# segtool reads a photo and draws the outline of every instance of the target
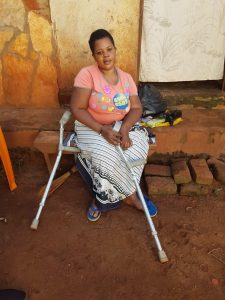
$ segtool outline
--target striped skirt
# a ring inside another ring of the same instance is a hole
[[[129,170],[121,158],[115,147],[109,143],[100,135],[86,126],[75,120],[75,131],[77,135],[77,146],[80,148],[81,152],[78,156],[79,163],[86,174],[85,176],[89,176],[91,180],[85,180],[92,183],[92,191],[94,195],[96,205],[102,212],[119,206],[120,202],[121,201],[135,192],[136,188]],[[147,157],[149,147],[148,140],[148,134],[145,128],[138,125],[134,125],[129,132],[129,136],[133,144],[131,147],[124,151],[127,160],[132,161],[139,159],[146,159]],[[133,168],[137,179],[139,182],[143,171],[144,166],[138,166]]]

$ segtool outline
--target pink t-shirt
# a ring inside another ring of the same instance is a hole
[[[109,84],[102,74],[98,68],[97,64],[80,69],[81,70],[75,78],[74,82],[74,86],[77,87],[87,88],[92,90],[89,102],[88,110],[95,120],[102,124],[112,124],[113,122],[122,120],[127,113],[129,112],[130,108],[130,102],[129,97],[133,95],[137,95],[137,88],[130,74],[123,71],[118,68],[116,68],[118,75],[118,81],[116,85]]]

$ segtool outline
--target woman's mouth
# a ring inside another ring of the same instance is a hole
[[[105,63],[103,64],[109,65],[111,62],[111,60],[107,60],[103,61]]]

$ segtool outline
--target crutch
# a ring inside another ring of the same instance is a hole
[[[78,152],[77,148],[73,147],[65,146],[63,145],[63,141],[64,125],[67,123],[71,116],[71,112],[67,111],[65,111],[59,123],[60,123],[60,132],[59,139],[58,154],[55,162],[50,176],[44,193],[42,198],[36,215],[32,222],[31,226],[30,226],[32,230],[37,230],[41,213],[46,201],[51,185],[55,175],[57,169],[60,162],[63,151],[68,151],[73,153]]]
[[[146,217],[150,227],[151,232],[153,236],[158,250],[158,254],[160,262],[163,263],[167,262],[168,260],[167,256],[164,250],[163,250],[160,242],[153,222],[148,210],[147,206],[145,202],[144,197],[134,171],[133,172],[133,167],[138,165],[145,164],[141,158],[141,160],[137,160],[133,162],[128,161],[125,156],[123,151],[120,146],[115,146],[117,150],[127,167],[131,173],[136,189],[138,196],[143,206]],[[116,122],[113,129],[114,130],[118,132],[121,126],[121,122]]]

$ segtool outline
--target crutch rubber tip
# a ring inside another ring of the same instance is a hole
[[[169,262],[168,261],[168,259],[166,254],[164,250],[162,250],[158,252],[160,262],[163,263]]]
[[[39,220],[38,219],[34,219],[30,227],[32,230],[37,230],[39,222]]]

